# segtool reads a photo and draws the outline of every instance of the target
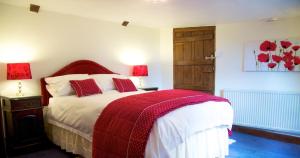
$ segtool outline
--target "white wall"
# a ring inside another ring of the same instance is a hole
[[[158,59],[160,54],[159,41],[160,37],[159,30],[155,29],[131,25],[126,28],[121,26],[121,23],[115,23],[91,19],[45,11],[42,10],[37,14],[29,12],[27,8],[22,8],[0,4],[0,94],[13,94],[16,90],[17,86],[15,81],[6,81],[6,62],[30,62],[32,71],[33,79],[28,81],[23,81],[24,87],[24,91],[28,94],[39,94],[39,78],[50,75],[65,65],[73,61],[81,59],[89,59],[97,62],[115,72],[129,75],[131,70],[130,64],[148,64],[149,68],[149,76],[145,81],[146,86],[160,86],[161,80],[160,64]]]
[[[283,39],[287,38],[300,37],[300,17],[296,18],[292,18],[270,23],[262,22],[256,22],[238,23],[218,25],[216,27],[216,69],[215,92],[216,95],[221,95],[221,90],[226,89],[243,90],[241,89],[256,90],[288,91],[300,91],[300,72],[243,72],[243,62],[244,44],[248,41],[267,39]],[[162,65],[162,87],[165,88],[172,88],[173,82],[173,78],[172,76],[173,70],[172,66],[173,62],[173,41],[172,28],[160,29],[160,49]]]
[[[160,57],[162,77],[162,84],[161,88],[164,89],[172,89],[173,87],[173,29],[171,28],[163,28],[161,29],[160,30]]]
[[[242,89],[255,90],[288,91],[296,91],[300,92],[300,72],[243,72],[243,60],[244,46],[246,42],[251,41],[269,39],[282,39],[300,37],[300,17],[297,18],[291,18],[269,23],[263,22],[257,22],[239,23],[231,24],[217,25],[216,30],[216,53],[217,57],[216,64],[216,78],[215,85],[216,94],[219,95],[221,90],[226,89],[233,89],[238,90]]]

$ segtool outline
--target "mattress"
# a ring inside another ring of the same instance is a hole
[[[186,106],[171,112],[158,119],[154,124],[147,143],[146,153],[158,153],[161,155],[171,155],[170,151],[174,150],[178,145],[182,144],[190,137],[198,133],[217,127],[230,128],[233,120],[233,112],[231,106],[226,102],[216,102],[210,101],[204,103]],[[83,97],[79,98],[75,96],[67,96],[50,98],[48,109],[46,114],[48,123],[67,130],[80,136],[91,142],[92,141],[93,127],[98,117],[106,106],[112,101],[119,98],[135,94],[146,93],[146,91],[141,91],[121,93],[114,90],[105,92],[102,94]],[[155,155],[150,156],[155,158]]]

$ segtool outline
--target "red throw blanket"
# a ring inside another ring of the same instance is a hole
[[[165,90],[161,91],[139,94],[118,99],[110,103],[103,111],[96,122],[93,135],[93,158],[140,158],[144,157],[145,149],[150,132],[154,122],[160,117],[176,109],[181,107],[204,102],[209,101],[216,101],[218,102],[223,101],[228,102],[228,100],[223,98],[196,91],[184,90]]]

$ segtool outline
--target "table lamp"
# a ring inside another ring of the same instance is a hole
[[[142,78],[140,77],[148,76],[148,70],[147,65],[134,65],[133,68],[133,76],[135,76],[139,77],[139,86],[141,89],[142,85]]]
[[[30,64],[28,63],[8,63],[7,66],[7,80],[19,80],[18,85],[18,93],[17,91],[16,96],[24,96],[24,93],[22,91],[22,85],[21,80],[28,79],[32,79],[31,71],[30,68]]]

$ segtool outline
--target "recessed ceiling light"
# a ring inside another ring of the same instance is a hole
[[[272,22],[279,21],[279,18],[277,17],[272,17],[270,18],[266,18],[262,20],[265,22]]]

